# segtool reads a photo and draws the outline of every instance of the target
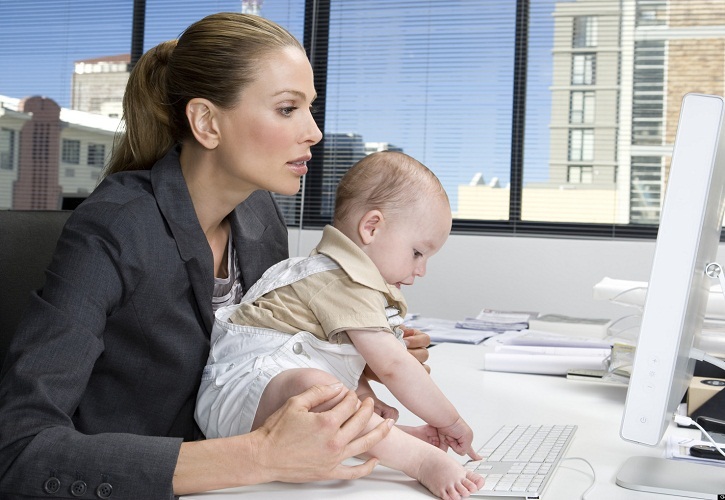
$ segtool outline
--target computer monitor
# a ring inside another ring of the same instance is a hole
[[[707,264],[716,263],[725,204],[725,103],[722,97],[688,93],[683,99],[648,287],[620,432],[622,439],[651,446],[659,445],[689,385],[694,369],[693,351],[696,335],[702,328],[710,286],[716,283],[706,273]],[[725,494],[725,472],[723,468],[655,457],[632,457],[620,469],[616,481],[620,486],[638,490],[700,498],[717,498],[716,494]]]

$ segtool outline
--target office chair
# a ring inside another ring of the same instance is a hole
[[[20,210],[0,210],[0,370],[1,370],[11,339],[28,304],[31,291],[42,287],[45,281],[45,271],[50,262],[62,229],[72,211]]]

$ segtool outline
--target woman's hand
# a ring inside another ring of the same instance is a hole
[[[429,357],[429,353],[426,347],[430,345],[430,336],[416,329],[406,327],[402,324],[401,328],[403,332],[403,339],[406,345],[408,352],[421,363],[428,373],[430,373],[430,367],[425,363]],[[363,372],[368,379],[380,383],[380,379],[367,364]]]
[[[359,465],[341,465],[342,461],[366,452],[386,436],[393,424],[393,420],[386,420],[368,432],[364,433],[373,412],[373,399],[367,399],[360,403],[354,391],[349,391],[340,384],[329,386],[316,386],[289,400],[282,408],[270,416],[264,424],[256,431],[258,444],[253,462],[267,474],[266,481],[276,480],[288,482],[302,482],[337,479],[345,480],[358,478],[369,474],[377,463],[377,459],[370,459]],[[343,400],[330,410],[320,413],[311,413],[311,409],[337,396],[342,391],[348,391]]]
[[[377,463],[377,459],[370,459],[360,465],[341,465],[344,460],[365,453],[387,435],[394,422],[386,419],[373,429],[368,429],[370,418],[373,414],[373,399],[367,399],[361,403],[353,391],[348,391],[341,383],[330,386],[315,386],[297,396],[291,398],[258,429],[251,433],[227,438],[212,439],[182,443],[173,477],[173,490],[177,495],[277,481],[292,482],[306,482],[322,480],[344,480],[355,479],[369,474]],[[340,395],[342,391],[346,392],[344,397],[333,409],[314,414],[311,409]]]
[[[425,368],[430,374],[430,367],[424,363],[429,359],[429,353],[427,348],[430,344],[430,336],[416,329],[405,327],[404,324],[401,328],[404,334],[403,340],[405,341],[408,352],[414,356]]]

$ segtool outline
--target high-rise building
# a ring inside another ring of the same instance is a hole
[[[118,118],[122,117],[122,101],[129,75],[130,54],[122,54],[88,59],[75,62],[71,89],[71,109]]]
[[[550,160],[550,182],[574,189],[582,189],[611,186],[616,192],[616,205],[613,222],[624,224],[635,223],[658,223],[682,98],[688,91],[722,95],[725,90],[725,3],[708,0],[577,0],[557,3],[555,9]]]
[[[257,15],[261,15],[261,11],[263,0],[242,0],[242,13],[249,14]]]

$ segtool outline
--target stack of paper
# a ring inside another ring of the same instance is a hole
[[[529,320],[536,315],[536,313],[518,312],[506,312],[484,309],[474,318],[467,318],[464,320],[456,322],[456,327],[460,328],[478,330],[483,330],[495,332],[500,332],[526,329],[529,325]]]
[[[556,375],[566,375],[569,370],[607,370],[612,345],[605,341],[584,337],[574,337],[554,333],[522,331],[520,332],[507,332],[488,340],[485,344],[494,346],[494,352],[484,353],[484,369],[490,371]]]
[[[583,318],[557,314],[546,314],[535,317],[529,320],[529,329],[547,332],[563,333],[596,338],[603,338],[607,336],[611,325],[613,321],[606,318]]]
[[[405,321],[405,326],[417,329],[429,335],[433,344],[445,342],[472,344],[478,344],[490,337],[497,334],[497,332],[484,330],[477,330],[457,328],[455,320],[449,320],[433,318],[415,317],[417,318]]]

